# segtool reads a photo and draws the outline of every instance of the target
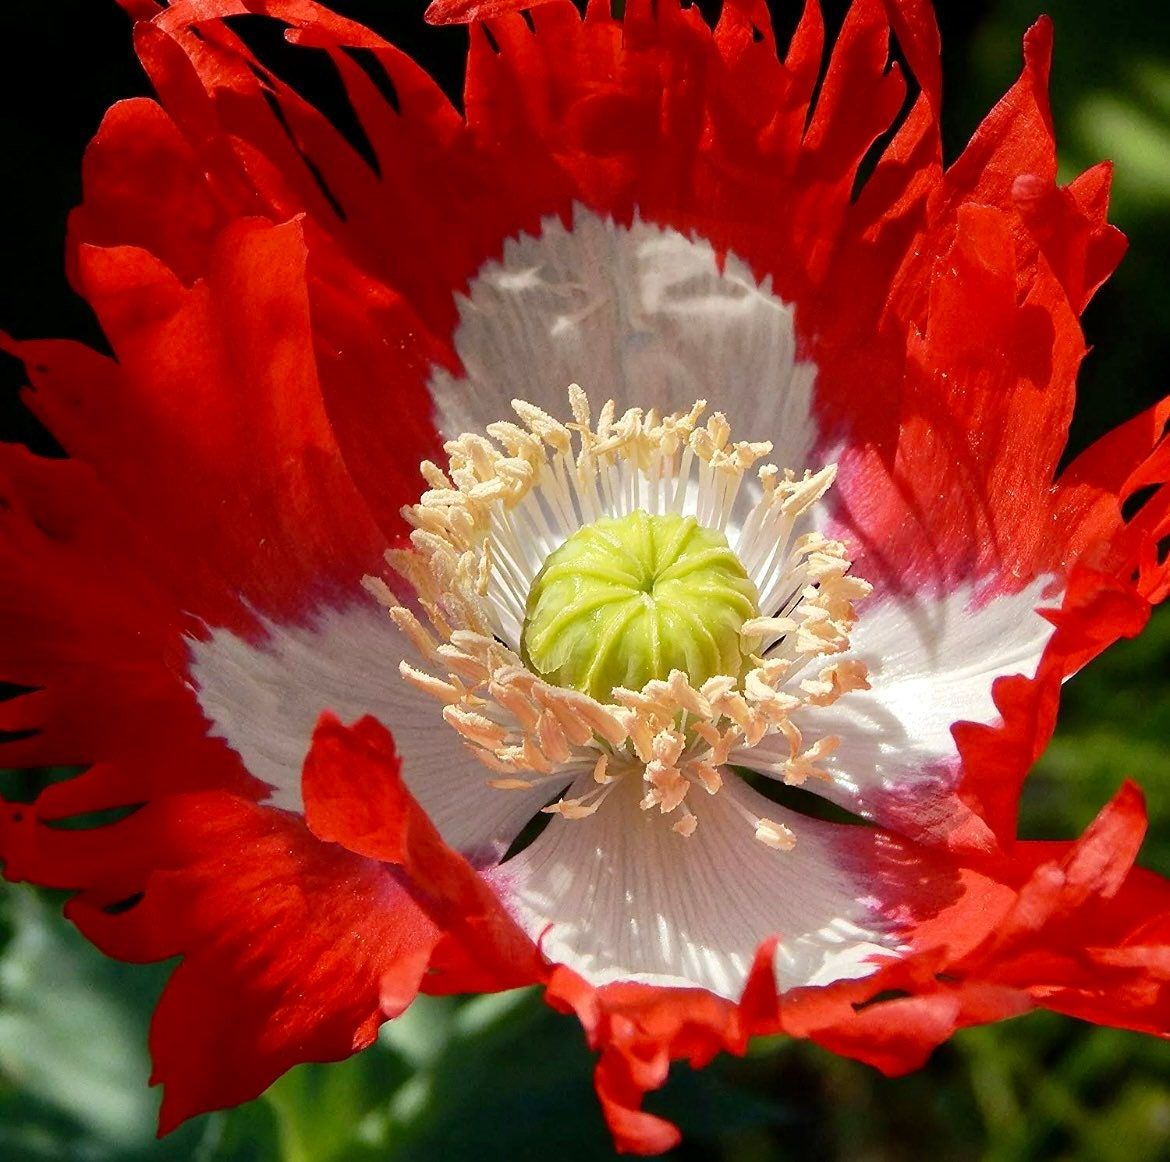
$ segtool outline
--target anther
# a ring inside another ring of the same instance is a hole
[[[442,704],[442,717],[492,775],[487,785],[518,794],[558,785],[562,797],[542,810],[566,820],[588,820],[621,785],[639,794],[618,796],[671,819],[674,833],[690,837],[701,822],[703,798],[721,793],[734,763],[788,784],[831,777],[822,765],[839,740],[816,732],[814,711],[868,685],[865,664],[854,658],[827,661],[848,649],[856,603],[870,592],[867,583],[851,574],[846,546],[810,528],[814,507],[834,481],[834,465],[801,475],[766,464],[747,475],[770,450],[768,442],[734,442],[727,418],[716,412],[700,427],[705,402],[673,415],[635,408],[619,414],[611,399],[594,415],[585,391],[571,385],[569,424],[524,401],[514,401],[515,417],[447,442],[448,468],[422,464],[427,491],[403,513],[413,528],[410,548],[391,550],[386,559],[400,583],[365,579],[415,653],[400,666],[405,681]],[[791,851],[798,837],[786,826],[734,804],[758,841],[777,851]],[[792,719],[799,712],[813,739],[809,743]],[[408,589],[417,598],[408,609],[395,595]],[[755,749],[777,735],[781,751]]]

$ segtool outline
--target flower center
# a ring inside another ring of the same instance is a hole
[[[634,408],[619,416],[610,401],[594,422],[586,393],[574,384],[568,391],[574,422],[565,425],[527,402],[513,401],[520,424],[501,421],[445,444],[450,466],[421,465],[429,490],[404,513],[414,526],[410,549],[388,552],[388,564],[415,597],[408,607],[380,578],[365,579],[418,655],[399,666],[405,679],[443,704],[442,718],[492,776],[486,781],[502,792],[538,791],[547,811],[571,820],[593,816],[620,785],[639,793],[618,798],[673,819],[673,831],[689,837],[700,822],[693,791],[715,796],[737,765],[790,785],[831,777],[819,764],[839,744],[836,736],[816,733],[816,709],[868,684],[866,666],[843,657],[867,583],[851,575],[845,544],[825,538],[812,524],[816,506],[836,477],[833,464],[799,476],[767,464],[747,474],[771,449],[770,443],[731,442],[729,424],[718,412],[699,425],[705,402],[668,417]],[[758,841],[781,851],[797,841],[789,828],[737,804]]]
[[[674,513],[654,515],[638,510],[622,517],[604,517],[578,530],[550,555],[529,590],[520,651],[525,662],[546,681],[580,691],[601,702],[609,702],[615,688],[640,690],[652,679],[667,679],[672,670],[681,670],[696,687],[720,673],[740,676],[746,659],[740,632],[745,621],[758,615],[756,589],[720,531],[701,527],[693,517]]]

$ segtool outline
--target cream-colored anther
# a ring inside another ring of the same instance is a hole
[[[858,603],[871,588],[852,574],[846,546],[808,527],[837,470],[831,465],[801,475],[759,462],[772,450],[768,442],[733,441],[728,420],[717,412],[701,424],[705,401],[672,416],[635,408],[619,414],[612,399],[595,416],[586,392],[574,383],[568,393],[572,421],[564,423],[523,400],[512,405],[517,417],[447,442],[448,468],[426,462],[420,467],[427,489],[404,513],[414,527],[410,549],[389,551],[386,562],[418,602],[408,609],[379,577],[365,581],[419,657],[402,665],[403,678],[441,704],[443,718],[492,776],[486,782],[503,793],[566,792],[545,810],[566,820],[587,820],[633,779],[642,809],[671,817],[673,831],[685,838],[700,825],[703,798],[720,793],[731,765],[742,765],[788,783],[828,777],[822,764],[839,740],[816,731],[816,710],[869,685],[864,664],[855,658],[830,660],[848,649]],[[637,690],[615,689],[608,703],[545,681],[525,667],[502,610],[522,611],[535,571],[524,550],[537,539],[567,535],[603,516],[625,515],[637,508],[654,513],[681,512],[722,531],[759,591],[761,616],[742,623],[746,672],[718,675],[696,684],[679,668]],[[755,839],[778,851],[791,850],[798,837],[781,822],[752,818]],[[773,735],[784,741],[765,756],[755,748]]]
[[[790,851],[796,846],[796,837],[792,830],[783,824],[762,817],[757,823],[755,833],[755,838],[766,845],[779,851]]]

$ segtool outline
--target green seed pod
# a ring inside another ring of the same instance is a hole
[[[637,511],[621,518],[604,518],[580,529],[549,556],[529,592],[520,647],[526,664],[551,683],[575,689],[607,703],[615,687],[639,689],[652,679],[665,679],[674,668],[686,673],[694,687],[720,673],[740,677],[746,657],[739,642],[742,623],[757,616],[757,590],[721,532],[700,526],[693,517],[675,514],[653,515]]]

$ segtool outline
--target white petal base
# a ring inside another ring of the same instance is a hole
[[[812,411],[815,365],[797,360],[793,307],[772,294],[770,278],[758,283],[745,263],[730,254],[722,265],[709,242],[637,220],[627,228],[577,206],[570,230],[556,216],[544,220],[539,238],[526,235],[505,242],[502,259],[484,264],[462,300],[454,344],[466,372],[462,379],[437,371],[430,384],[439,430],[449,439],[511,416],[510,400],[520,397],[559,417],[565,410],[567,385],[579,382],[599,404],[612,396],[621,412],[628,407],[657,408],[662,412],[687,411],[696,399],[707,399],[712,410],[725,412],[738,439],[773,441],[772,462],[799,471],[808,465],[816,434]]]
[[[531,846],[487,876],[507,907],[552,961],[567,965],[594,986],[625,980],[674,987],[700,987],[730,999],[739,999],[760,942],[773,935],[781,937],[775,964],[778,989],[864,977],[875,970],[874,957],[889,957],[899,946],[897,935],[881,914],[864,870],[874,848],[872,831],[811,820],[769,803],[731,773],[718,795],[688,799],[700,822],[690,838],[673,833],[668,820],[638,809],[638,787],[618,788],[592,818],[569,821],[555,819]],[[780,852],[758,842],[738,807],[789,825],[798,837],[794,851]]]
[[[1033,675],[1054,628],[1036,609],[1059,606],[1061,593],[1053,594],[1054,578],[1042,576],[1018,592],[977,600],[970,585],[944,595],[873,595],[859,606],[859,620],[851,633],[851,649],[841,658],[858,658],[866,664],[872,689],[852,691],[833,706],[817,709],[795,719],[811,739],[833,734],[841,740],[837,750],[822,763],[834,781],[809,788],[852,811],[901,830],[917,820],[910,833],[946,825],[944,804],[953,794],[960,767],[951,727],[960,722],[995,724],[1000,718],[992,697],[992,683],[1002,675]],[[783,749],[770,756],[771,740],[766,740],[755,755],[740,760],[746,763],[784,757]]]
[[[327,709],[347,723],[372,713],[392,732],[402,763],[402,777],[448,843],[478,865],[497,861],[524,825],[558,788],[552,786],[533,793],[496,791],[485,784],[491,773],[474,759],[457,734],[444,723],[437,704],[401,678],[398,662],[411,656],[410,646],[377,604],[364,597],[348,608],[322,610],[305,626],[266,624],[267,639],[255,644],[219,628],[207,640],[190,642],[190,677],[195,696],[212,725],[212,732],[238,753],[251,773],[272,786],[269,805],[302,813],[301,771],[317,719]]]

